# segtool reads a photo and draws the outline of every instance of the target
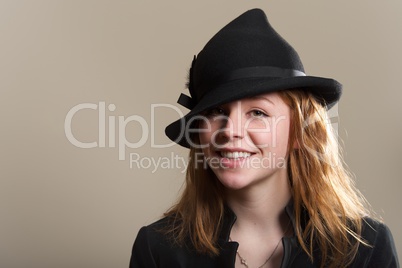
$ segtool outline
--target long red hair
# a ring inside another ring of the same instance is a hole
[[[367,244],[360,238],[363,217],[369,215],[368,205],[360,193],[355,187],[353,181],[344,166],[332,128],[328,123],[327,113],[325,108],[310,94],[301,90],[287,90],[278,92],[286,104],[290,107],[292,116],[290,129],[289,144],[299,143],[296,149],[289,147],[288,152],[288,172],[294,205],[295,227],[294,231],[302,248],[314,262],[313,252],[315,244],[319,247],[321,254],[320,267],[344,267],[351,263],[356,255],[359,244]],[[184,189],[178,202],[164,214],[174,219],[174,223],[165,232],[170,235],[178,244],[182,244],[189,239],[196,250],[200,253],[213,255],[220,254],[216,244],[224,212],[224,188],[210,168],[204,168],[197,166],[199,157],[202,153],[200,149],[190,148],[189,160]],[[302,214],[305,210],[308,215],[308,223],[302,228]]]

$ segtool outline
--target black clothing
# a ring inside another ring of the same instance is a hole
[[[219,256],[213,257],[200,254],[188,247],[180,247],[172,244],[170,241],[160,230],[164,228],[169,222],[168,218],[164,218],[148,226],[141,228],[134,243],[130,264],[130,268],[154,268],[158,267],[169,268],[233,268],[235,263],[236,253],[238,246],[238,242],[228,242],[230,231],[236,219],[235,214],[228,208],[226,207],[223,224],[218,241],[218,246],[221,250]],[[386,225],[370,218],[364,218],[363,225],[362,236],[372,247],[360,245],[354,261],[349,267],[358,268],[399,268],[398,258],[391,232]],[[295,236],[293,237],[284,237],[282,240],[284,251],[281,268],[296,267],[300,268],[319,267],[318,263],[312,263],[308,256],[301,248]],[[294,226],[294,219],[292,205],[286,207],[286,211]],[[318,259],[320,252],[316,251]]]

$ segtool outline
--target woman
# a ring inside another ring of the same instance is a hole
[[[336,80],[305,75],[303,66],[295,50],[270,26],[263,11],[255,9],[246,12],[220,30],[194,59],[190,70],[188,87],[192,97],[181,95],[178,102],[191,110],[186,116],[169,125],[166,129],[167,136],[180,145],[190,148],[190,163],[187,171],[185,188],[179,201],[166,213],[164,218],[140,230],[134,244],[130,267],[329,267],[400,267],[391,233],[384,224],[370,217],[363,198],[355,188],[352,181],[343,167],[333,133],[327,123],[326,110],[332,107],[340,98],[342,86]]]

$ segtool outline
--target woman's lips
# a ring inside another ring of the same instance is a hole
[[[228,159],[232,159],[247,158],[251,156],[251,154],[250,152],[240,151],[220,151],[219,153],[221,157],[228,158]]]
[[[222,168],[232,168],[243,167],[245,162],[250,157],[255,154],[251,152],[242,150],[219,150],[221,151],[216,151],[216,152],[219,157],[219,162]]]

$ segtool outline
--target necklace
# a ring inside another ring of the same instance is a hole
[[[290,225],[290,220],[289,222],[284,233],[283,234],[282,238],[279,240],[276,246],[273,251],[265,262],[257,268],[262,268],[264,265],[268,263],[271,258],[272,258],[278,247],[283,237],[288,232]],[[241,264],[245,266],[247,268],[249,268],[249,265],[247,263],[246,259],[245,259],[240,255],[239,251],[236,251],[236,253],[240,260]],[[232,240],[229,236],[229,241],[233,241]]]

